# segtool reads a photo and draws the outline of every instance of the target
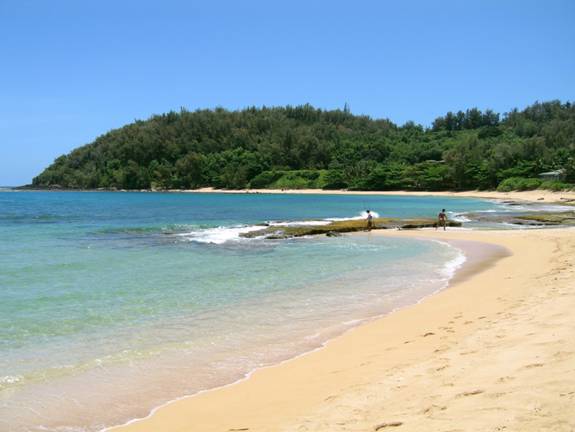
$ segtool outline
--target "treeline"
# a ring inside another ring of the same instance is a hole
[[[475,108],[438,117],[428,129],[411,122],[399,126],[386,119],[378,120],[351,114],[348,109],[326,111],[307,105],[294,107],[250,108],[239,111],[229,111],[224,109],[171,112],[127,125],[98,137],[95,141],[61,157],[33,180],[33,186],[46,188],[191,189],[208,186],[219,188],[297,188],[316,187],[328,189],[387,190],[442,190],[493,189],[508,178],[537,178],[541,172],[561,169],[565,181],[575,182],[575,108],[573,104],[552,101],[532,105],[521,111],[516,109],[502,116],[489,110],[483,112]]]

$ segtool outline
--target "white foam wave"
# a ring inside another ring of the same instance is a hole
[[[4,376],[0,376],[0,388],[4,385],[8,385],[17,383],[21,381],[22,381],[23,377],[19,375],[8,375]]]
[[[363,219],[367,218],[367,211],[362,211],[359,217]],[[379,218],[380,217],[379,213],[378,213],[374,211],[370,211],[371,215],[375,218]]]
[[[486,213],[497,212],[561,212],[568,211],[572,209],[570,206],[566,205],[536,202],[532,203],[514,202],[510,202],[492,201],[497,205],[498,209],[483,210],[478,212]]]
[[[532,206],[527,206],[523,208],[528,211],[543,212],[564,212],[572,210],[572,206],[562,205],[542,205],[536,204]]]
[[[178,234],[175,234],[187,241],[208,244],[221,244],[232,241],[248,240],[241,237],[241,234],[247,233],[264,229],[265,226],[278,227],[303,226],[319,226],[328,225],[334,221],[355,220],[362,220],[367,218],[367,212],[363,211],[358,216],[343,218],[329,218],[322,220],[286,221],[271,221],[263,225],[235,226],[229,227],[223,226],[212,228],[200,229]],[[374,218],[379,218],[378,212],[370,211]]]
[[[268,223],[269,226],[287,227],[292,226],[318,226],[327,225],[331,223],[331,221],[329,220],[312,220],[308,221],[303,221],[281,222],[277,222],[273,221]]]
[[[442,276],[450,280],[455,274],[463,265],[467,259],[465,255],[460,249],[454,248],[458,251],[456,257],[447,262],[444,266],[441,271]]]
[[[351,217],[337,218],[331,218],[325,219],[328,221],[333,222],[337,221],[356,220],[363,220],[367,218],[367,211],[362,211],[359,215]],[[378,213],[374,211],[370,211],[371,215],[375,218],[379,218],[380,217],[379,213]]]
[[[450,219],[454,221],[461,222],[469,222],[472,220],[465,216],[465,213],[462,213],[448,212],[449,218]]]
[[[510,229],[522,230],[533,229],[543,229],[544,227],[543,225],[539,224],[516,224],[509,222],[502,222],[498,225],[506,227]]]
[[[222,244],[231,241],[238,241],[242,239],[241,234],[247,233],[263,229],[263,226],[254,225],[250,226],[220,227],[206,229],[184,233],[179,234],[177,235],[188,241],[207,244]]]

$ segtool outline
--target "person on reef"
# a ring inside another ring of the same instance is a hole
[[[370,231],[373,227],[373,216],[370,210],[366,210],[367,216],[366,218],[367,222],[367,230]]]
[[[436,225],[436,231],[438,227],[441,226],[443,227],[443,230],[446,230],[447,219],[446,210],[444,209],[442,209],[440,213],[438,215],[438,221]]]

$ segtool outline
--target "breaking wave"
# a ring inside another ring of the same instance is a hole
[[[224,226],[195,229],[190,231],[174,234],[183,240],[198,243],[219,245],[230,242],[248,241],[254,239],[242,237],[243,234],[265,229],[267,227],[275,227],[312,226],[320,226],[327,225],[335,221],[352,220],[361,220],[367,218],[367,212],[363,211],[359,215],[345,218],[330,218],[322,220],[286,221],[270,221],[263,224],[251,225]],[[374,218],[380,217],[377,212],[371,212]],[[255,237],[255,239],[260,239],[265,236]]]

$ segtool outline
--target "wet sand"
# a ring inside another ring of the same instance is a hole
[[[572,431],[575,426],[575,321],[572,312],[575,308],[575,229],[519,231],[377,231],[373,235],[425,238],[462,242],[481,242],[500,246],[500,256],[492,259],[473,259],[450,287],[416,304],[351,330],[329,342],[325,347],[275,366],[261,369],[240,382],[171,403],[157,410],[150,417],[112,430],[121,431],[368,431],[379,430],[424,431],[484,431],[493,430],[538,431]],[[481,254],[481,246],[476,244],[476,254]]]

